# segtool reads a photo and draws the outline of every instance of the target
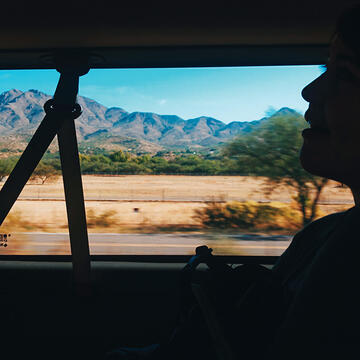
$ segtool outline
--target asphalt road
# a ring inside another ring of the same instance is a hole
[[[176,255],[193,254],[196,246],[203,245],[207,245],[214,249],[214,254],[223,255],[277,256],[282,254],[289,244],[292,237],[283,235],[271,236],[265,236],[250,234],[228,235],[177,234],[89,234],[89,241],[91,254],[102,255],[110,254],[115,255]],[[0,247],[0,254],[24,254],[33,255],[70,254],[70,246],[68,234],[50,233],[13,233],[8,240],[7,247]]]

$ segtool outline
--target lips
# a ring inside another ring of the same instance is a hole
[[[326,125],[325,121],[323,121],[322,117],[315,117],[308,109],[305,114],[305,120],[309,123],[310,127],[310,128],[306,129],[303,131],[303,135],[312,135],[310,134],[317,135],[328,135],[331,133],[330,132]],[[316,121],[314,119],[321,119]]]
[[[304,138],[308,138],[312,137],[316,138],[327,137],[330,133],[329,129],[322,125],[321,123],[321,125],[307,118],[308,119],[306,119],[310,126],[310,128],[307,128],[302,131],[302,135]]]
[[[317,127],[312,128],[311,126],[311,128],[307,128],[302,131],[302,136],[305,138],[323,138],[328,137],[329,133],[330,134],[329,130],[323,128]]]
[[[324,127],[311,125],[310,127],[310,131],[311,130],[315,132],[330,134],[330,131],[326,128]]]

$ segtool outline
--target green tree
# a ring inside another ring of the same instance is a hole
[[[114,162],[127,162],[130,158],[130,154],[121,150],[118,151],[113,153],[109,155],[109,158]]]
[[[58,176],[60,172],[56,169],[50,164],[41,161],[35,169],[30,179],[38,179],[42,182],[40,183],[43,184],[50,178],[53,178]]]
[[[4,159],[0,159],[0,181],[2,181],[5,177],[9,175],[12,170],[12,169],[14,166],[14,161],[11,161],[13,160],[6,158],[2,158]]]
[[[138,164],[142,164],[147,165],[151,162],[151,156],[148,154],[143,154],[145,155],[138,156],[136,157],[136,161]]]
[[[314,220],[317,216],[318,204],[321,192],[328,180],[327,179],[315,176],[305,171],[301,166],[299,159],[299,152],[302,142],[301,130],[306,127],[306,123],[303,117],[297,113],[292,113],[285,115],[279,115],[271,117],[251,133],[243,135],[226,145],[224,150],[224,154],[237,160],[239,167],[244,172],[250,175],[266,177],[267,190],[270,192],[278,185],[283,184],[295,190],[296,194],[294,198],[302,215],[302,222],[304,226]]]

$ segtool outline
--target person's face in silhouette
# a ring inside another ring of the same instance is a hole
[[[304,116],[310,125],[309,129],[304,130],[303,135],[304,141],[301,151],[300,158],[303,168],[311,173],[339,181],[351,186],[360,187],[360,61],[350,49],[345,46],[339,37],[335,37],[330,48],[330,55],[326,72],[305,87],[302,92],[303,99],[309,102],[309,107]]]

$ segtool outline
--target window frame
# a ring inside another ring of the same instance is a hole
[[[90,68],[165,68],[250,66],[299,65],[320,65],[325,63],[328,55],[328,44],[319,44],[317,45],[248,45],[220,46],[173,46],[151,47],[136,47],[81,49],[81,51],[89,54]],[[0,70],[35,69],[56,69],[52,53],[58,51],[53,49],[36,49],[34,50],[23,50],[19,51],[13,50],[0,51]],[[167,263],[185,263],[190,259],[190,255],[90,255],[90,261],[144,262]],[[8,260],[35,261],[72,261],[72,255],[2,255],[0,249],[0,261]],[[225,256],[217,255],[227,262],[232,263],[251,263],[274,264],[279,256]],[[64,49],[61,51],[74,51],[74,49]]]

